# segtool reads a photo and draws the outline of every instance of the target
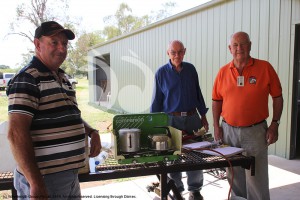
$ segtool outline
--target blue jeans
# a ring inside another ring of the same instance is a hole
[[[80,200],[81,198],[81,194],[79,182],[78,177],[78,170],[67,170],[69,171],[65,171],[52,174],[46,175],[43,176],[45,182],[49,197],[50,200],[53,199],[57,200],[64,199]],[[14,186],[17,191],[18,199],[26,200],[30,200],[30,186],[25,177],[25,176],[16,170],[14,172]]]
[[[196,113],[195,115],[182,117],[180,116],[173,116],[169,115],[169,125],[177,129],[186,131],[189,134],[193,134],[193,131],[197,132],[197,130],[202,128],[202,124],[199,115]],[[194,171],[188,171],[186,172],[187,176],[187,179],[188,191],[200,191],[203,185],[203,171],[201,170],[198,170]],[[176,173],[171,173],[167,175],[175,182],[175,183],[180,193],[184,191],[184,185],[181,179],[182,179],[182,175],[181,171]]]

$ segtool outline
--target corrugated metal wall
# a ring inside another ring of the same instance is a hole
[[[220,67],[228,62],[233,58],[227,48],[229,35],[240,30],[248,32],[252,41],[251,55],[256,58],[268,60],[278,73],[281,80],[284,93],[284,109],[281,120],[279,140],[275,145],[271,145],[269,152],[284,157],[289,158],[291,108],[293,69],[294,37],[295,24],[300,23],[300,0],[230,0],[226,1],[216,0],[151,25],[143,29],[100,45],[89,52],[89,61],[93,63],[93,57],[109,53],[111,60],[111,69],[115,75],[112,79],[112,98],[114,103],[113,107],[120,111],[134,113],[148,112],[151,101],[154,74],[157,68],[166,63],[168,59],[166,52],[167,46],[170,40],[177,39],[182,40],[187,49],[185,60],[194,64],[197,69],[201,87],[207,106],[211,108],[211,94],[214,79]],[[90,87],[90,101],[95,102],[95,87]],[[208,113],[208,120],[212,123],[211,109]],[[90,79],[90,85],[94,84],[94,79]],[[90,63],[90,69],[94,65]],[[89,76],[93,76],[92,70]]]

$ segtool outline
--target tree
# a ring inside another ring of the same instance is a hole
[[[140,17],[134,16],[130,13],[132,13],[132,9],[126,4],[125,3],[121,3],[118,10],[116,11],[115,15],[111,15],[107,16],[103,19],[106,24],[108,24],[108,25],[104,27],[104,29],[103,33],[106,38],[106,39],[110,39],[114,37],[118,36],[122,34],[128,33],[132,31],[142,27],[149,24],[150,23],[149,18],[147,15]]]
[[[68,15],[68,5],[69,0],[56,0],[52,1],[44,0],[29,0],[31,1],[18,5],[16,12],[16,20],[11,23],[11,32],[7,35],[16,35],[24,37],[28,39],[28,42],[32,43],[34,36],[34,30],[43,22],[51,20],[57,21],[65,27],[71,29],[78,37],[69,43],[68,52],[68,57],[61,67],[71,75],[79,74],[86,75],[87,73],[87,56],[88,48],[99,43],[112,38],[135,30],[145,26],[155,21],[166,17],[170,15],[170,11],[175,5],[175,3],[169,3],[163,4],[163,9],[153,14],[153,16],[146,15],[139,17],[132,15],[132,9],[125,3],[120,4],[119,8],[114,15],[111,15],[104,18],[104,21],[107,25],[103,30],[91,33],[84,32],[81,34],[77,33],[75,26],[80,24],[79,18],[72,21]],[[32,49],[28,49],[28,53],[23,54],[23,61],[19,66],[25,66],[31,58],[34,52],[33,49],[35,45],[32,45]]]
[[[70,21],[67,12],[68,8],[68,0],[58,0],[54,1],[42,0],[30,0],[30,3],[23,3],[17,6],[16,13],[16,20],[10,24],[12,32],[7,35],[18,35],[27,38],[30,43],[33,43],[35,29],[43,22],[52,20],[57,21],[65,27],[71,29],[76,33],[75,25],[79,23],[78,19],[73,19],[77,21]],[[28,53],[23,54],[23,61],[21,66],[25,66],[30,60],[32,56],[34,51],[33,52],[34,45],[32,45],[32,49],[28,49]],[[75,63],[70,58],[66,62],[65,66],[71,66],[70,63]],[[75,50],[74,49],[71,42],[69,46],[69,51]],[[70,68],[68,71],[72,71]]]
[[[82,75],[87,76],[87,57],[88,49],[93,46],[100,43],[106,41],[101,36],[101,32],[95,32],[91,33],[83,33],[78,39],[75,44],[75,45],[74,49],[70,50],[69,53],[67,60],[63,63],[62,67],[68,74],[73,75]]]
[[[163,8],[156,13],[154,13],[152,17],[147,15],[140,17],[134,16],[130,13],[132,13],[132,9],[125,3],[121,3],[118,10],[116,11],[115,15],[111,15],[104,18],[104,22],[110,25],[104,27],[103,31],[100,31],[92,33],[85,33],[81,35],[75,45],[75,48],[69,51],[70,52],[68,58],[64,63],[62,68],[71,75],[87,75],[87,57],[88,49],[93,46],[99,43],[112,38],[123,34],[128,33],[137,29],[145,26],[153,22],[171,15],[170,10],[177,4],[169,2],[170,3],[163,4]]]
[[[0,69],[9,69],[10,67],[6,65],[0,65]]]
[[[10,26],[12,32],[7,35],[16,34],[26,38],[31,42],[33,42],[34,34],[34,30],[43,22],[51,20],[57,20],[66,24],[70,24],[69,19],[67,15],[68,4],[68,0],[62,0],[52,1],[52,4],[47,1],[49,0],[30,0],[30,4],[26,3],[19,4],[16,9],[16,21],[12,22]]]
[[[6,65],[0,65],[0,73],[16,73],[18,70],[14,68],[13,69]]]
[[[103,34],[106,39],[107,40],[108,40],[114,37],[118,36],[122,34],[121,30],[117,27],[113,25],[109,25],[111,26],[105,26],[103,32]]]
[[[19,66],[18,67],[26,66],[31,60],[34,54],[34,53],[35,52],[31,51],[26,52],[28,53],[22,54],[23,60],[22,62],[18,64]]]
[[[176,6],[178,5],[174,2],[168,2],[164,4],[162,4],[162,6],[163,8],[155,12],[154,11],[150,12],[152,13],[151,20],[152,23],[166,18],[170,16],[171,16],[172,12],[172,9]]]
[[[132,15],[132,10],[127,4],[123,3],[121,3],[118,9],[115,14],[116,15],[111,15],[107,16],[103,19],[107,26],[105,26],[103,32],[104,38],[108,39],[107,40],[112,38],[138,29],[157,21],[165,18],[171,15],[171,12],[172,8],[176,6],[176,3],[168,2],[169,3],[162,4],[163,8],[156,12],[151,11],[152,15],[145,15],[141,17],[139,17]]]

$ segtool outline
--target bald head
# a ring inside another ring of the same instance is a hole
[[[179,40],[174,40],[170,41],[170,42],[168,46],[168,50],[170,50],[174,47],[172,46],[180,46],[182,50],[183,48],[184,50],[184,46],[183,43]]]
[[[235,61],[235,66],[238,67],[240,66],[241,69],[246,65],[250,57],[251,46],[251,42],[248,34],[244,32],[236,32],[230,38],[228,47],[233,57],[234,63]]]
[[[249,42],[250,44],[251,40],[250,42],[250,38],[248,34],[248,33],[240,31],[239,32],[233,33],[230,37],[228,43],[228,45],[230,45],[233,38],[239,37],[243,37],[246,38],[247,42]]]

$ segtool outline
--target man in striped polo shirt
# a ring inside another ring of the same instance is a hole
[[[23,199],[28,199],[34,197],[41,199],[60,199],[65,198],[80,199],[80,187],[78,179],[78,169],[84,167],[85,163],[85,135],[91,136],[91,146],[90,157],[98,156],[101,146],[100,138],[98,132],[86,123],[81,117],[81,112],[78,107],[76,100],[75,92],[67,78],[65,73],[60,67],[67,55],[68,40],[72,40],[76,37],[71,30],[63,28],[61,25],[53,21],[43,22],[36,30],[34,39],[35,51],[35,55],[30,63],[26,66],[11,80],[7,92],[8,96],[9,126],[8,137],[13,154],[17,164],[17,168],[14,175],[14,184],[19,196]]]

